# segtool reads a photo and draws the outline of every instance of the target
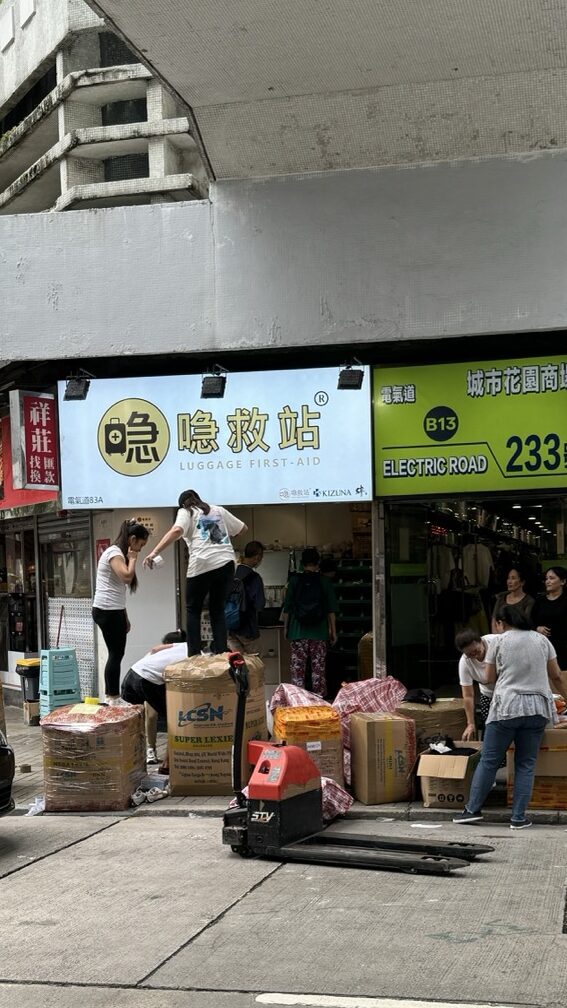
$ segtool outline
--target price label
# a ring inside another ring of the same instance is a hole
[[[421,496],[426,494],[510,491],[521,489],[564,489],[567,485],[567,360],[567,356],[540,359],[436,365],[413,368],[375,368],[373,375],[375,452],[374,465],[377,496]]]

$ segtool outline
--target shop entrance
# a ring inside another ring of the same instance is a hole
[[[557,495],[535,498],[519,495],[515,497],[451,500],[388,502],[385,507],[387,599],[387,669],[409,688],[427,687],[449,695],[457,685],[457,653],[454,646],[454,635],[465,626],[471,626],[482,634],[490,632],[496,593],[506,590],[506,578],[511,568],[519,566],[525,577],[525,592],[534,597],[543,590],[542,573],[553,563],[565,565],[565,523],[567,515],[567,497]]]

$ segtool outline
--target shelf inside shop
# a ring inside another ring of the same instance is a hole
[[[336,622],[338,640],[336,651],[344,662],[343,673],[347,677],[353,674],[358,676],[358,645],[362,636],[372,629],[372,562],[369,557],[357,558],[349,558],[338,561],[335,585],[338,607]]]

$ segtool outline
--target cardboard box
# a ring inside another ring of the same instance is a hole
[[[39,726],[40,720],[39,701],[33,702],[23,701],[23,719],[25,724],[31,726]]]
[[[545,731],[536,762],[534,787],[528,808],[544,809],[567,809],[567,729],[550,728]],[[507,754],[507,794],[508,804],[512,804],[514,775],[514,751],[512,747]]]
[[[166,668],[165,674],[171,794],[176,796],[197,795],[229,795],[233,793],[232,778],[232,751],[237,703],[236,688],[229,674],[227,655],[192,657]],[[257,656],[247,655],[249,690],[247,698],[241,770],[243,786],[251,773],[246,757],[246,744],[249,739],[267,739],[263,663]]]
[[[135,792],[146,772],[144,719],[142,706],[112,707],[79,703],[56,709],[41,720],[43,751],[45,798],[45,811],[116,811],[128,808],[131,795]]]
[[[466,726],[466,717],[462,699],[439,699],[432,706],[416,703],[403,703],[396,708],[396,713],[409,717],[415,721],[416,731],[416,743],[418,753],[427,749],[432,738],[439,735],[447,735],[455,742],[460,741]]]
[[[319,769],[320,774],[331,779],[344,787],[344,765],[341,722],[338,712],[327,706],[279,708],[274,711],[272,735],[275,741],[284,741],[291,745],[296,745],[305,750]]]
[[[6,725],[4,704],[3,695],[2,683],[0,681],[0,730],[6,737]]]
[[[343,747],[341,739],[324,739],[305,742],[295,742],[289,743],[304,749],[316,765],[321,775],[333,780],[342,787],[344,787],[344,776]]]
[[[459,809],[464,808],[468,797],[473,774],[480,757],[481,742],[467,742],[456,745],[458,754],[435,754],[425,753],[420,756],[416,774],[420,780],[424,807]],[[459,748],[475,749],[477,753],[469,755],[458,755]]]
[[[412,770],[415,762],[416,751],[414,723],[410,719],[393,714],[358,712],[350,716],[352,786],[355,798],[365,804],[374,804],[410,800],[413,796]]]

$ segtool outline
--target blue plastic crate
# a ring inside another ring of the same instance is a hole
[[[80,693],[80,685],[78,665],[75,649],[65,648],[41,650],[40,655],[40,693],[46,690],[50,692],[61,686],[70,686],[76,688]]]

